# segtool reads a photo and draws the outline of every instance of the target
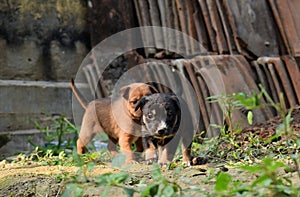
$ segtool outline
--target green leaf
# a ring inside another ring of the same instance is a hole
[[[153,164],[153,166],[151,174],[154,179],[158,179],[162,178],[161,169],[159,165],[155,164]]]
[[[95,178],[95,182],[96,182],[101,186],[114,186],[119,185],[125,181],[129,176],[128,174],[124,172],[119,172],[121,173],[109,173],[103,174]]]
[[[252,125],[253,123],[253,115],[252,111],[249,111],[247,115],[247,119],[249,124]]]
[[[111,162],[112,167],[119,168],[121,168],[123,164],[124,164],[126,160],[126,156],[123,154],[120,154],[116,155],[112,160],[112,164]]]
[[[174,174],[179,175],[181,172],[183,168],[182,166],[179,166],[174,169]]]
[[[95,167],[95,163],[94,162],[90,162],[86,164],[88,172],[89,171],[91,170]]]
[[[93,160],[95,160],[99,158],[99,153],[97,152],[93,152],[89,157]]]
[[[127,196],[130,197],[134,196],[134,193],[137,191],[131,188],[127,188],[125,187],[123,188]]]
[[[251,173],[256,172],[262,171],[260,170],[263,169],[259,166],[241,166],[240,168],[249,172],[253,172]]]
[[[263,186],[268,186],[272,183],[272,179],[267,175],[265,174],[261,176],[254,181],[251,185],[253,187],[257,185],[258,184],[262,185]]]
[[[297,140],[296,138],[296,143],[299,148],[300,146],[300,138],[298,138]]]
[[[174,194],[178,191],[176,186],[175,188],[171,185],[166,185],[163,190],[161,194],[163,195],[161,196],[170,197],[174,196]]]
[[[278,133],[284,130],[284,124],[282,122],[278,127],[276,131],[276,134],[278,131]]]
[[[159,186],[160,185],[152,184],[150,185],[141,193],[141,197],[155,196],[158,192]]]
[[[226,173],[222,172],[220,172],[217,177],[215,185],[215,190],[218,191],[223,191],[228,190],[229,186],[229,184],[232,180],[232,176]]]
[[[70,197],[68,196],[77,197],[81,197],[82,195],[83,189],[79,187],[78,186],[78,185],[74,183],[71,183],[66,185],[66,189],[62,195],[62,197]]]
[[[84,160],[81,155],[78,155],[76,151],[75,152],[75,148],[72,154],[75,166],[79,166],[80,167],[84,165]]]
[[[286,165],[284,163],[280,162],[273,162],[272,164],[268,166],[268,168],[270,171],[274,171],[281,167],[285,167]]]

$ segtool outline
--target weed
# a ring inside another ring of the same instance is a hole
[[[161,171],[160,166],[156,165],[153,165],[153,168],[151,174],[153,179],[152,183],[148,184],[146,185],[148,186],[140,185],[141,191],[141,197],[154,196],[166,196],[164,197],[173,196],[178,196],[182,194],[182,190],[180,186],[175,182],[172,182],[168,180],[162,175]]]
[[[219,104],[221,108],[223,113],[224,121],[226,121],[228,128],[224,127],[221,127],[217,125],[213,125],[211,126],[219,127],[222,134],[222,135],[226,135],[228,132],[231,138],[235,137],[234,136],[236,131],[240,129],[236,128],[235,127],[232,119],[233,115],[233,112],[237,110],[242,108],[242,107],[241,103],[237,102],[237,101],[235,98],[235,94],[231,95],[223,94],[221,95],[217,95],[206,98],[208,99],[210,103],[217,103]]]
[[[52,154],[57,155],[62,151],[68,150],[72,150],[74,146],[75,142],[75,141],[74,137],[70,137],[76,135],[78,131],[74,124],[73,124],[63,115],[62,115],[58,117],[50,117],[51,121],[51,125],[43,127],[39,123],[35,123],[36,128],[40,130],[41,132],[45,134],[44,141],[45,139],[45,146],[40,146],[36,145],[33,143],[31,138],[28,139],[29,143],[35,147],[38,147],[41,154],[43,153],[46,154],[48,150],[52,150]],[[65,136],[69,136],[68,140],[64,140]]]
[[[300,179],[299,162],[299,135],[292,131],[290,125],[292,119],[291,115],[293,109],[287,110],[283,98],[283,94],[280,94],[279,103],[275,103],[266,91],[263,86],[259,85],[261,92],[250,95],[242,93],[210,97],[211,102],[219,102],[224,112],[224,116],[229,128],[218,126],[220,130],[219,143],[212,146],[209,152],[210,156],[214,155],[214,157],[223,158],[228,162],[228,158],[241,161],[247,159],[250,161],[257,163],[261,157],[268,155],[273,155],[273,159],[267,158],[262,160],[261,164],[254,166],[245,165],[241,168],[251,174],[255,174],[258,178],[253,181],[250,185],[246,185],[239,182],[234,183],[231,175],[221,172],[216,176],[215,191],[217,195],[225,196],[238,195],[235,192],[253,195],[263,196],[267,194],[273,196],[300,196],[299,187],[292,186],[292,181],[285,177],[278,175],[278,171],[287,166],[282,162],[276,161],[276,158],[283,157],[293,162],[295,167],[294,172],[296,170]],[[240,147],[239,142],[244,142],[245,140],[238,138],[238,131],[234,131],[234,127],[231,116],[234,110],[248,110],[248,123],[252,124],[253,115],[251,111],[258,108],[264,108],[271,107],[275,109],[282,119],[282,123],[277,129],[275,135],[264,141],[251,133],[247,138],[247,143]],[[265,98],[267,103],[260,102],[263,97]],[[288,155],[292,155],[290,160]],[[278,139],[285,139],[283,141]]]

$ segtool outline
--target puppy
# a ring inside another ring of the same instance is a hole
[[[135,110],[142,110],[142,121],[144,125],[144,128],[147,132],[147,148],[145,152],[146,161],[154,162],[152,161],[156,159],[155,150],[158,149],[158,164],[165,164],[170,163],[173,159],[180,139],[182,139],[182,144],[183,162],[186,162],[189,166],[191,163],[191,156],[190,154],[191,144],[193,137],[193,129],[190,116],[187,110],[187,105],[183,101],[179,102],[179,100],[175,94],[169,94],[157,93],[152,95],[144,97],[138,101],[136,105]]]
[[[80,103],[85,110],[79,135],[77,142],[77,150],[78,154],[84,153],[86,145],[90,142],[95,135],[102,131],[104,131],[108,136],[109,140],[108,145],[108,149],[113,156],[117,154],[116,144],[119,143],[120,149],[126,156],[126,163],[131,163],[135,162],[134,156],[131,148],[133,143],[136,143],[136,152],[143,152],[143,144],[140,133],[141,131],[141,125],[140,121],[142,114],[141,110],[135,110],[135,105],[142,97],[150,95],[158,92],[155,88],[149,85],[142,83],[135,83],[121,88],[120,93],[121,97],[113,101],[109,98],[98,99],[91,101],[87,106],[83,101],[79,94],[79,92],[75,86],[73,79],[71,82],[71,88]]]

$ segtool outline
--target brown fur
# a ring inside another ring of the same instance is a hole
[[[71,81],[71,87],[75,95],[83,107],[86,111],[83,117],[82,124],[78,140],[77,141],[77,150],[78,154],[84,153],[86,145],[90,142],[95,135],[102,131],[103,131],[109,136],[108,149],[114,157],[117,153],[116,144],[118,142],[122,153],[126,154],[126,162],[131,163],[135,161],[131,147],[133,143],[136,143],[137,151],[139,152],[143,151],[143,148],[141,136],[141,125],[139,124],[142,114],[141,110],[135,111],[135,103],[144,96],[150,95],[157,92],[157,90],[151,86],[143,83],[135,83],[121,88],[121,97],[115,101],[112,102],[110,98],[104,98],[91,101],[87,106],[84,102],[75,86],[74,81]]]

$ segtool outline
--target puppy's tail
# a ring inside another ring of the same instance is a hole
[[[74,81],[73,77],[70,82],[70,86],[74,94],[81,105],[86,111],[87,105],[85,101],[84,101],[79,91],[76,87]]]

